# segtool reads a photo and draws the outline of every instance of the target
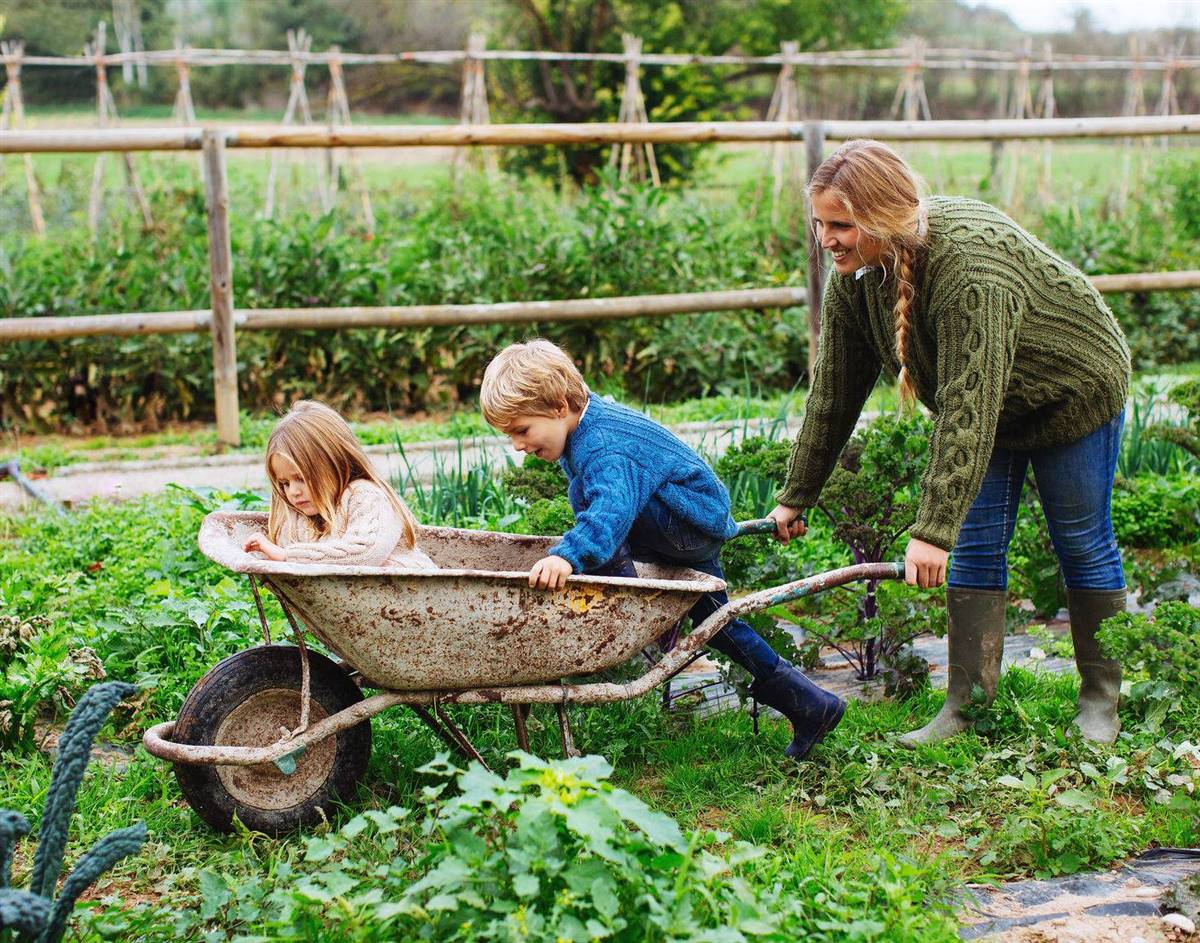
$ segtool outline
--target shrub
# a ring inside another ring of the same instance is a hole
[[[506,468],[501,477],[503,487],[512,496],[532,504],[543,499],[550,500],[560,497],[565,497],[567,489],[567,478],[558,464],[544,461],[533,455],[526,455],[522,464]]]
[[[541,499],[535,502],[525,511],[525,529],[531,534],[550,536],[563,535],[575,525],[574,514],[565,495],[550,499]]]
[[[714,471],[726,484],[730,494],[733,516],[737,519],[752,519],[762,517],[775,506],[774,495],[784,480],[791,445],[789,441],[757,435],[746,438],[727,449],[714,465]]]
[[[896,553],[900,539],[914,523],[919,503],[919,483],[928,461],[927,455],[932,423],[919,414],[906,417],[881,416],[853,436],[819,497],[817,506],[833,524],[833,534],[850,548],[855,563],[870,563],[886,561]],[[836,644],[864,680],[875,677],[881,662],[896,668],[905,663],[910,670],[915,667],[910,659],[901,659],[901,650],[920,630],[910,633],[902,622],[882,621],[875,586],[868,584],[861,596],[852,627],[844,619],[829,624],[823,635],[832,644]]]
[[[1143,477],[1117,480],[1112,497],[1112,515],[1114,531],[1119,545],[1147,548],[1165,548],[1187,543],[1200,538],[1200,478],[1183,476],[1177,478]]]
[[[433,801],[423,856],[415,863],[399,856],[388,866],[361,865],[349,858],[301,881],[269,928],[294,930],[342,922],[345,939],[383,939],[587,941],[665,941],[707,938],[737,942],[782,932],[789,908],[774,888],[746,879],[747,865],[762,853],[742,842],[718,848],[711,833],[684,834],[672,819],[607,781],[613,769],[598,755],[549,763],[518,751],[518,766],[502,777],[476,765],[463,772],[437,760],[421,771],[457,781],[458,795],[442,798],[443,785],[426,790]],[[326,861],[372,827],[395,832],[405,809],[359,815],[334,836],[309,839],[307,861]],[[336,896],[339,907],[325,906]]]
[[[1104,621],[1097,635],[1107,656],[1118,659],[1125,667],[1143,672],[1153,681],[1166,682],[1180,696],[1196,698],[1195,681],[1200,675],[1200,610],[1181,602],[1167,602],[1158,606],[1151,617],[1133,613],[1122,613]]]

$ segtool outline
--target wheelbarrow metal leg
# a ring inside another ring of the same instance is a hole
[[[434,712],[437,717],[445,726],[451,737],[457,741],[460,749],[466,757],[479,763],[486,770],[491,771],[482,756],[462,730],[460,729],[443,709],[440,702],[434,702]]]
[[[566,758],[578,757],[582,755],[575,747],[566,710],[566,704],[556,702],[555,707],[557,712],[563,751]]]
[[[479,762],[486,769],[490,769],[479,753],[461,731],[441,709],[440,705],[435,705],[436,716],[420,704],[410,704],[411,710],[452,750],[467,759]]]
[[[527,726],[526,722],[531,706],[526,704],[514,704],[510,705],[515,725],[518,744],[521,750],[529,752],[530,748],[529,743]]]

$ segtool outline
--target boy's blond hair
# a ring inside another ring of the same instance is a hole
[[[538,338],[524,343],[513,344],[501,351],[489,364],[484,373],[480,393],[481,407],[485,419],[492,427],[505,431],[517,415],[553,416],[564,402],[572,412],[582,412],[587,402],[589,390],[579,371],[566,353],[550,341]]]

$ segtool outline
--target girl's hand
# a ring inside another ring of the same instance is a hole
[[[243,550],[248,553],[255,551],[261,552],[269,559],[276,562],[284,562],[286,558],[283,549],[262,534],[257,534],[248,538],[243,545]]]
[[[531,569],[529,577],[529,586],[534,587],[540,587],[550,590],[561,589],[565,584],[567,577],[573,573],[573,566],[565,559],[554,555],[550,555],[538,561]]]
[[[785,543],[796,537],[805,535],[807,530],[806,523],[803,518],[803,509],[778,504],[766,517],[776,522],[776,537],[780,542]]]
[[[905,567],[905,579],[907,584],[920,586],[922,588],[931,588],[939,586],[945,581],[949,552],[921,540],[913,538],[909,542],[906,554]]]

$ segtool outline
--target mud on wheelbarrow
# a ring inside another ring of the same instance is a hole
[[[735,599],[697,626],[645,673],[628,683],[580,679],[627,662],[677,624],[702,594],[725,588],[724,581],[687,568],[637,563],[638,578],[572,576],[557,593],[528,587],[528,572],[556,538],[422,527],[418,542],[439,566],[437,570],[275,563],[241,551],[247,537],[266,528],[265,514],[218,512],[206,517],[198,539],[202,552],[219,564],[249,577],[264,632],[264,644],[230,656],[211,669],[190,692],[176,720],[147,729],[142,741],[152,755],[172,762],[185,799],[212,827],[228,831],[235,816],[249,828],[275,834],[316,822],[338,802],[350,798],[365,772],[371,752],[370,718],[393,705],[408,705],[453,749],[482,763],[478,751],[442,707],[446,704],[506,704],[512,708],[518,743],[528,749],[525,720],[534,703],[555,706],[565,753],[575,753],[565,707],[635,699],[670,680],[696,658],[708,640],[736,617],[851,582],[903,578],[902,564],[864,564],[831,571]],[[272,644],[258,586],[262,584],[277,597],[294,633],[296,645]],[[740,524],[739,535],[774,531],[770,520]],[[341,663],[306,648],[304,631],[316,637]]]

